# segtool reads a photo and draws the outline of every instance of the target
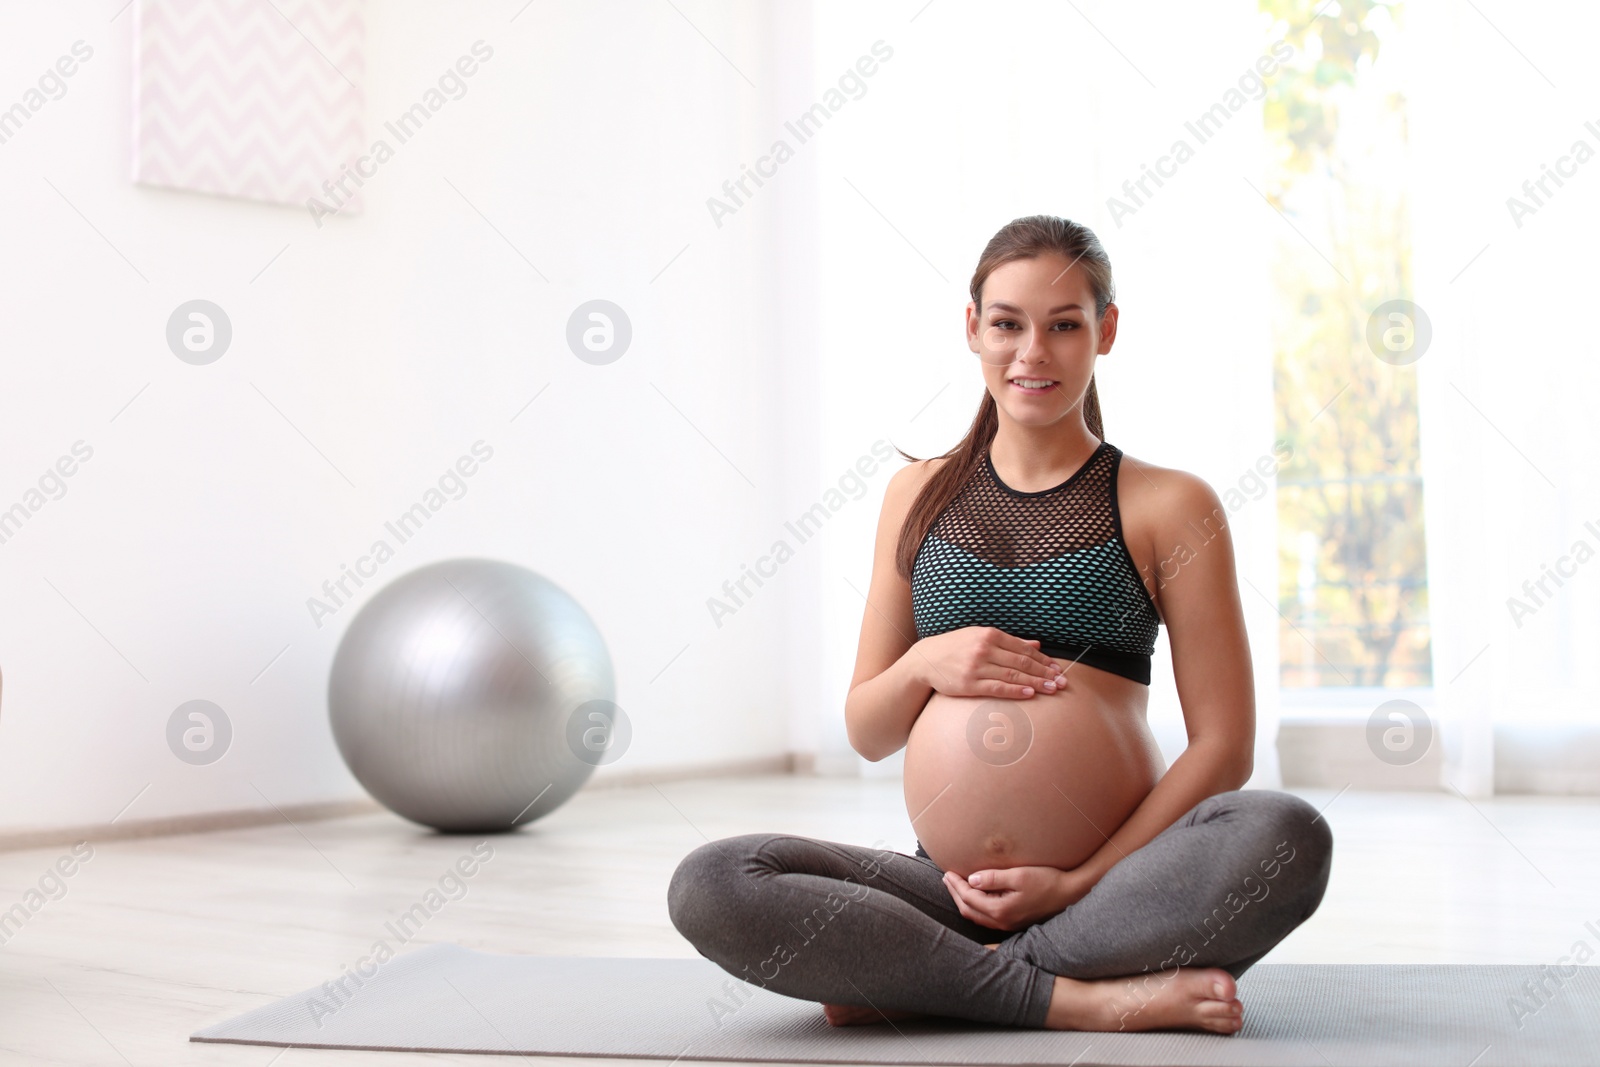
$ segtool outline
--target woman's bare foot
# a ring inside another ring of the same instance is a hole
[[[822,1007],[827,1022],[835,1027],[872,1024],[881,1022],[918,1019],[924,1016],[908,1011],[880,1011],[874,1008],[823,1003]]]
[[[1057,977],[1045,1025],[1049,1028],[1088,1031],[1133,1031],[1159,1029],[1188,1029],[1231,1035],[1242,1027],[1242,1003],[1237,999],[1234,978],[1222,968],[1177,968],[1171,971],[1111,979],[1084,981]]]

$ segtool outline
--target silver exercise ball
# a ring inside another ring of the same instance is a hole
[[[612,664],[600,633],[580,605],[557,585],[524,567],[486,559],[454,559],[420,567],[385,586],[356,614],[339,645],[332,666],[328,696],[331,725],[339,751],[355,777],[378,801],[405,818],[447,832],[504,832],[549,813],[571,797],[604,759],[607,744],[627,741],[596,730],[616,722]]]

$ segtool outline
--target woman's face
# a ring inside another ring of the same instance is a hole
[[[1006,263],[992,271],[982,287],[983,309],[970,302],[966,314],[969,346],[980,358],[986,384],[1002,412],[1024,426],[1048,426],[1066,418],[1082,419],[1080,406],[1098,355],[1108,352],[1114,340],[1118,308],[1110,303],[1102,320],[1096,321],[1094,296],[1082,266],[1053,253]]]

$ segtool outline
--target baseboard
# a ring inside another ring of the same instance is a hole
[[[1557,796],[1600,795],[1600,724],[1522,724],[1515,727],[1497,726],[1494,731],[1494,789],[1497,794],[1532,794]]]
[[[624,770],[619,768],[599,767],[584,788],[625,787],[704,778],[719,778],[752,775],[773,775],[810,774],[814,758],[809,754],[792,752],[769,756],[683,765],[657,769]]]
[[[1347,788],[1378,791],[1441,791],[1442,751],[1436,742],[1414,763],[1394,766],[1378,758],[1368,744],[1366,721],[1309,720],[1303,721],[1284,720],[1279,723],[1277,749],[1284,788]]]
[[[1436,740],[1424,757],[1408,765],[1392,766],[1377,758],[1368,743],[1366,720],[1307,719],[1280,721],[1277,743],[1284,787],[1343,788],[1390,791],[1446,791],[1441,778],[1442,753]],[[1555,796],[1600,795],[1600,727],[1592,724],[1546,725],[1521,724],[1515,727],[1497,727],[1494,732],[1494,794]]]
[[[296,823],[374,813],[385,809],[369,797],[268,808],[241,809],[75,826],[0,832],[0,853],[73,844],[82,841],[101,842],[257,827],[289,821]]]
[[[0,853],[68,845],[87,840],[93,843],[240,829],[291,822],[298,823],[370,814],[386,810],[372,798],[364,797],[270,808],[244,809],[31,830],[0,831]],[[812,774],[814,757],[807,753],[786,753],[777,755],[655,769],[623,770],[601,766],[585,785],[585,789],[623,787],[705,778],[782,774]]]

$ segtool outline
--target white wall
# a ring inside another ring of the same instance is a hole
[[[0,151],[0,187],[10,208],[0,259],[5,328],[0,396],[0,507],[8,507],[80,439],[94,454],[0,551],[0,670],[0,831],[340,799],[361,793],[337,756],[326,720],[326,674],[342,628],[376,586],[428,561],[467,554],[507,559],[548,575],[584,604],[608,642],[635,737],[617,772],[779,755],[805,739],[785,682],[816,619],[799,570],[782,576],[718,629],[704,602],[772,541],[789,511],[815,497],[815,425],[806,419],[806,323],[813,301],[804,249],[808,165],[801,159],[718,228],[704,202],[768,144],[807,54],[805,6],[584,2],[486,5],[366,4],[368,137],[481,38],[495,53],[455,99],[365,185],[365,213],[314,225],[304,210],[139,187],[129,183],[131,11],[109,21],[121,3],[44,5],[9,0],[0,7],[0,107],[81,38],[95,55]],[[304,603],[481,438],[495,455],[349,605],[318,629]],[[600,296],[624,306],[635,328],[631,351],[609,367],[583,364],[564,347],[564,322],[576,304]],[[231,351],[210,367],[187,366],[166,350],[163,327],[173,307],[199,296],[222,305],[235,327]],[[234,723],[233,749],[210,767],[181,764],[163,739],[171,710],[196,697],[219,703]]]

